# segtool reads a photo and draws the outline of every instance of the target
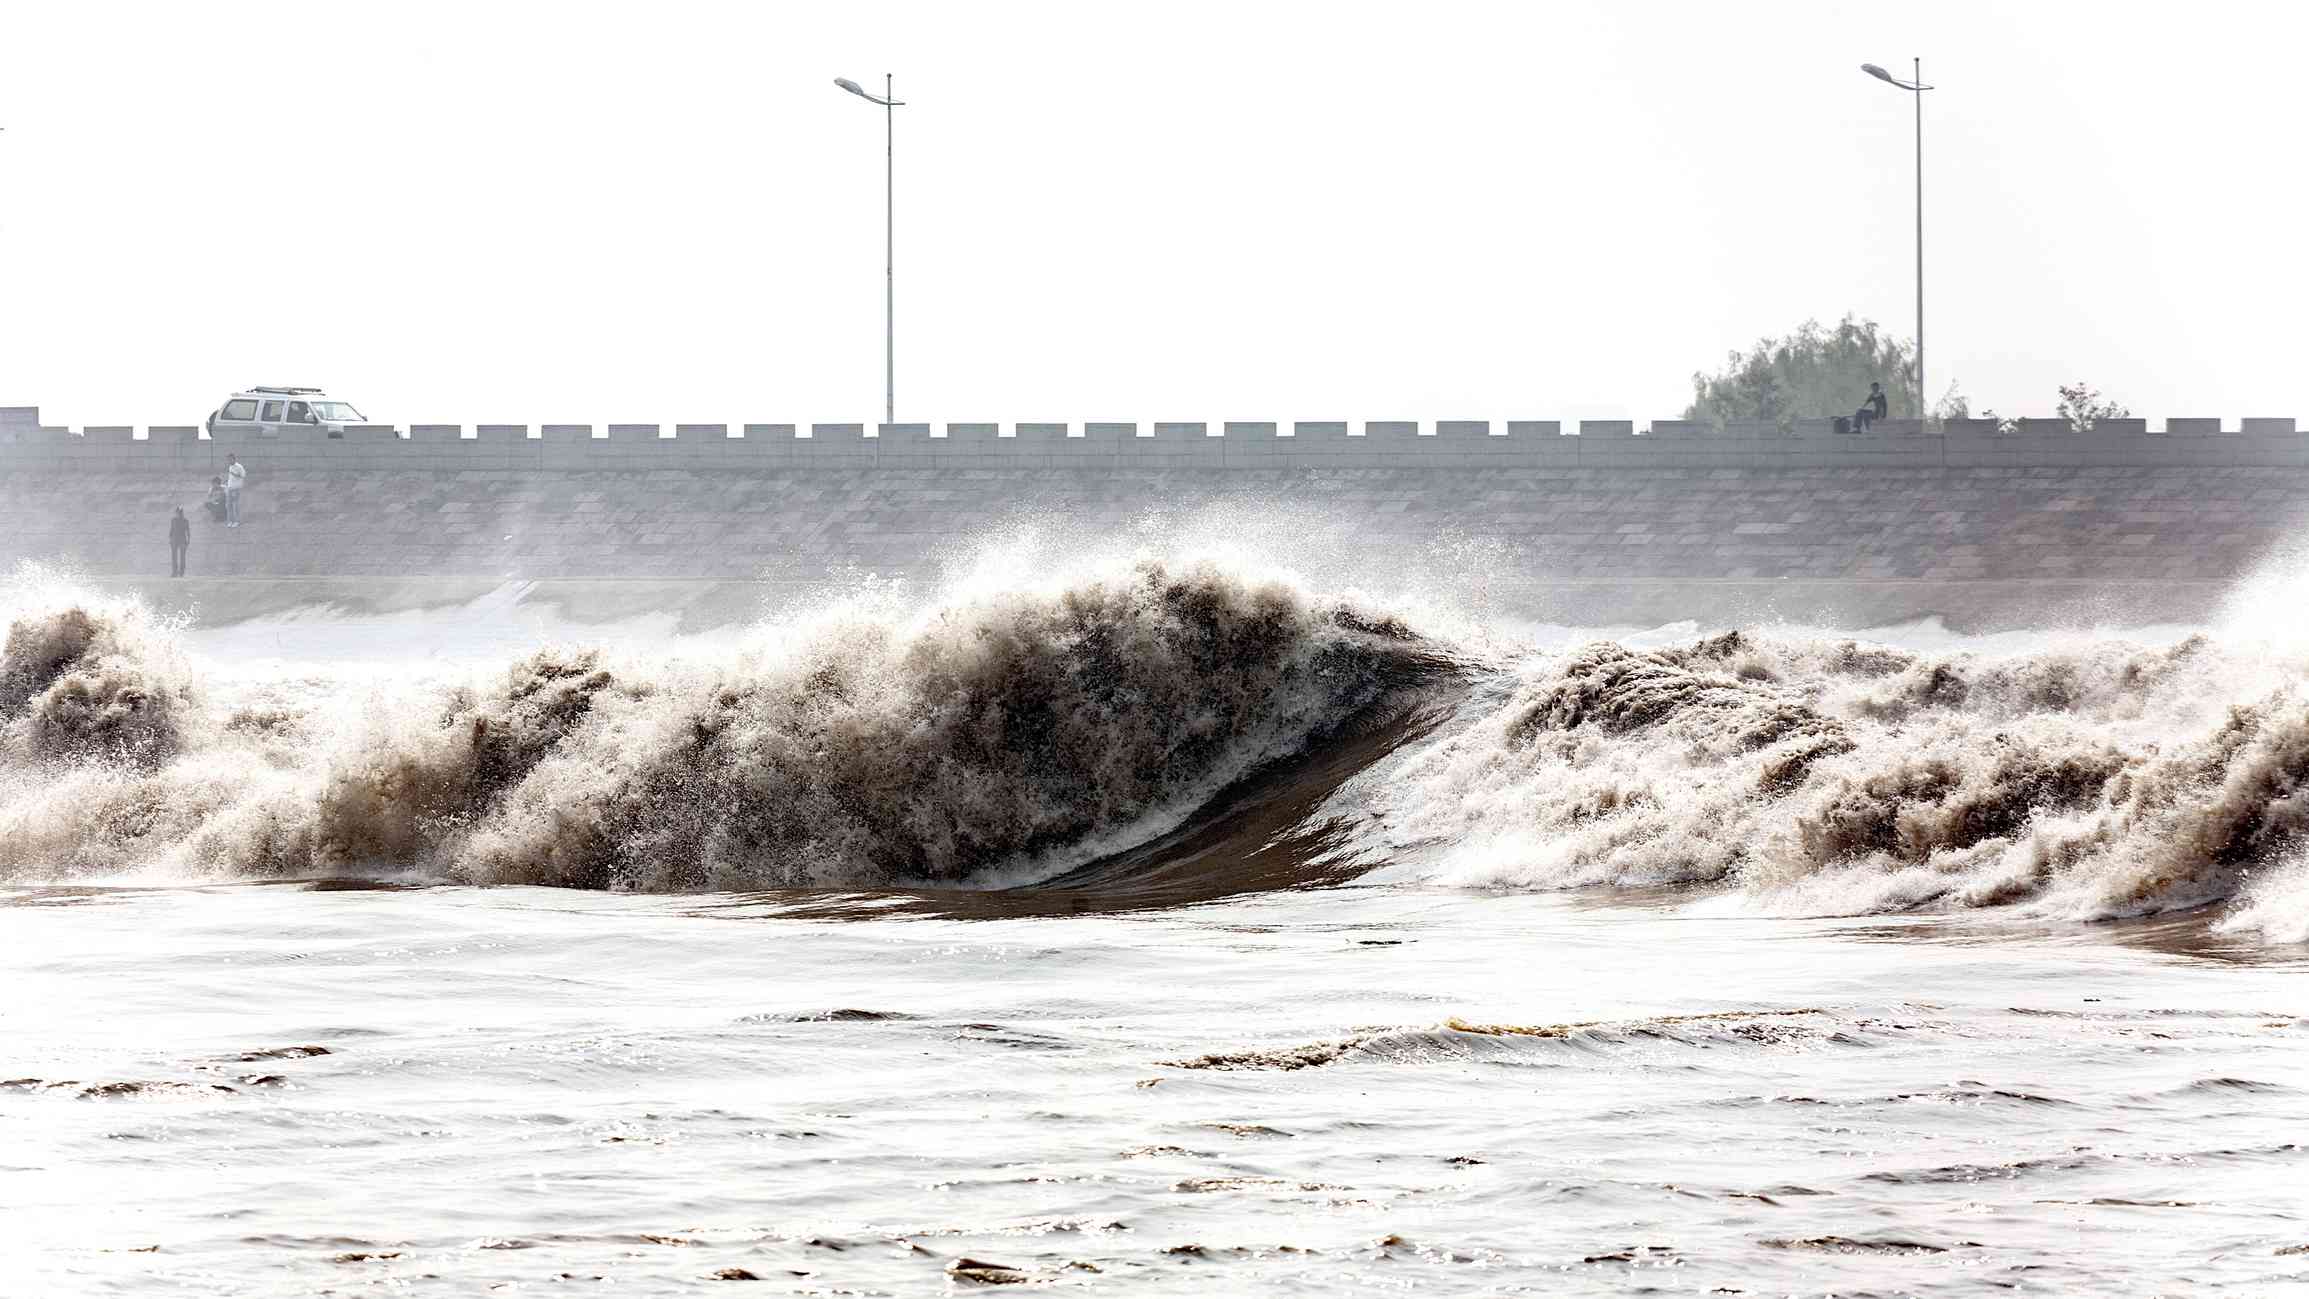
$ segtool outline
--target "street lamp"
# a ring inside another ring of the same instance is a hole
[[[1912,80],[1904,82],[1894,77],[1883,68],[1873,64],[1862,64],[1862,71],[1900,89],[1912,92],[1915,101],[1916,127],[1916,281],[1917,319],[1916,334],[1919,417],[1928,419],[1930,414],[1925,375],[1922,174],[1921,159],[1921,113],[1922,93],[1933,88],[1921,82],[1921,60],[1916,58]]]
[[[886,126],[886,413],[885,424],[895,424],[894,389],[894,108],[903,104],[893,98],[891,75],[885,74],[885,94],[877,98],[847,78],[836,78],[834,84],[852,94],[885,108]]]

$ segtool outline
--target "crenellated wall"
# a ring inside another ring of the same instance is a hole
[[[1016,424],[889,425],[431,425],[356,428],[344,436],[209,441],[196,427],[50,429],[19,407],[0,410],[0,566],[33,559],[132,584],[210,617],[312,601],[453,601],[504,581],[534,583],[606,612],[702,598],[734,617],[771,594],[850,574],[924,575],[1023,524],[1069,547],[1172,536],[1250,538],[1281,562],[1323,569],[1475,571],[1508,608],[1555,621],[1834,615],[1860,627],[1936,612],[1977,625],[2030,625],[2048,617],[2158,621],[2203,619],[2237,577],[2309,535],[2309,438],[2290,420],[2112,422],[2082,435],[2057,422],[1957,424],[1931,435],[1895,420],[1864,436],[1734,425],[1446,421]],[[251,470],[242,528],[217,527],[197,508],[210,480],[236,452]],[[192,582],[168,580],[167,519],[181,506],[193,521]]]
[[[77,431],[39,424],[37,408],[0,408],[0,473],[12,469],[213,471],[232,452],[279,469],[451,470],[1012,468],[1031,469],[1546,468],[1725,468],[2162,466],[2309,467],[2309,439],[2291,418],[2169,419],[2155,432],[2143,419],[2108,420],[2081,434],[2059,420],[2024,419],[2009,431],[1988,420],[1954,420],[1929,433],[1915,420],[1887,420],[1866,435],[1837,435],[1827,421],[1802,421],[1786,431],[1774,424],[1657,420],[1641,430],[1634,421],[1296,421],[1031,423],[863,424],[522,424],[358,426],[335,438],[297,429],[272,438],[206,437],[198,427],[91,426]]]

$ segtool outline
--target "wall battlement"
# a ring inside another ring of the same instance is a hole
[[[2025,419],[2009,432],[1989,420],[1956,420],[1930,432],[1917,420],[1886,420],[1866,435],[1837,435],[1828,420],[1717,425],[1683,420],[1559,422],[1542,420],[1118,422],[819,424],[432,424],[355,426],[336,438],[294,429],[275,437],[206,436],[198,426],[91,425],[79,430],[42,425],[37,407],[0,407],[0,471],[214,472],[231,453],[280,469],[455,470],[1013,468],[1055,469],[1640,468],[2048,467],[2091,466],[2309,467],[2309,438],[2291,418],[2170,418],[2154,432],[2144,419],[2108,420],[2083,433],[2060,420]]]
[[[863,573],[929,578],[985,547],[1042,535],[1063,552],[1154,537],[1253,539],[1282,562],[1365,553],[1446,571],[1480,568],[1491,596],[1539,620],[1697,617],[1686,597],[1644,594],[1722,583],[1749,617],[1813,618],[1845,588],[1876,592],[1837,616],[1896,621],[1934,613],[2038,626],[2045,617],[2164,621],[2209,617],[2226,585],[2309,532],[2309,438],[2291,421],[2124,421],[2080,435],[2061,425],[1957,425],[1929,434],[1897,421],[1858,438],[1823,429],[1619,421],[1127,421],[918,424],[435,424],[354,428],[345,436],[210,441],[195,427],[58,429],[19,407],[0,434],[0,572],[25,559],[241,609],[252,584],[279,583],[282,602],[375,590],[441,591],[466,582],[641,583],[608,603],[629,613],[673,597],[655,583],[731,583],[798,591]],[[252,470],[241,528],[221,528],[198,506],[228,453]],[[177,507],[190,516],[196,598],[169,582],[168,524]]]

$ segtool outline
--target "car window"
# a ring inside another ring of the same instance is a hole
[[[303,401],[291,401],[288,406],[288,413],[287,417],[290,422],[310,423],[314,421],[309,405]]]
[[[262,422],[279,422],[282,414],[283,403],[278,400],[265,401],[263,407]]]
[[[321,418],[331,421],[354,422],[363,422],[364,418],[358,410],[348,403],[333,401],[322,401],[314,403],[316,410]]]
[[[251,421],[255,419],[257,410],[257,402],[252,399],[236,399],[227,402],[221,411],[220,418],[229,421]]]

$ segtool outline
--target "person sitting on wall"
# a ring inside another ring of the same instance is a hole
[[[226,509],[225,490],[221,476],[212,476],[211,486],[204,505],[213,522],[221,522],[225,520]]]
[[[1872,422],[1885,418],[1888,410],[1888,399],[1879,382],[1872,382],[1870,393],[1855,413],[1853,423],[1855,432],[1865,433]]]

